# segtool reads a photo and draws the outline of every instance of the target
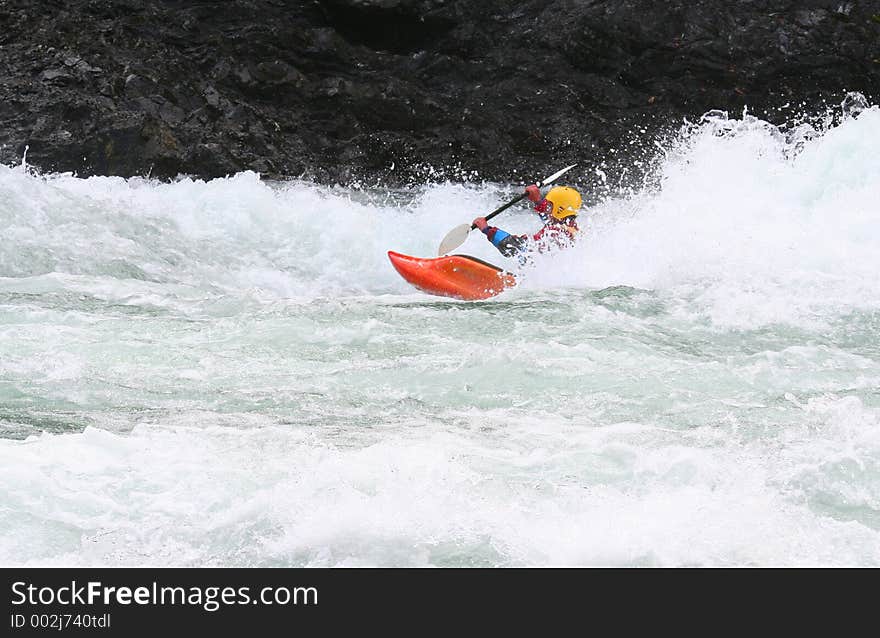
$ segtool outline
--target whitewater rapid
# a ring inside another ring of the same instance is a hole
[[[208,181],[42,175],[22,165],[0,170],[0,565],[880,565],[880,153],[880,109],[867,106],[833,122],[814,118],[777,127],[747,115],[711,114],[659,146],[656,167],[642,188],[596,192],[586,192],[580,244],[565,253],[539,256],[520,272],[521,285],[483,303],[429,297],[410,288],[389,265],[386,250],[430,257],[447,230],[509,200],[519,185],[468,183],[425,184],[397,190],[264,181],[251,172]],[[458,251],[517,270],[476,232]],[[512,233],[536,229],[536,219],[522,206],[494,220]],[[569,183],[602,172],[600,158],[585,157]]]

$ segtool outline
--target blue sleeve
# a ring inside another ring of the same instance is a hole
[[[500,229],[496,228],[494,233],[492,233],[490,237],[487,232],[487,236],[493,244],[494,246],[498,247],[504,240],[510,236],[510,234]]]
[[[495,247],[504,255],[509,257],[514,255],[524,249],[527,237],[523,236],[515,236],[495,227],[487,227],[483,232]]]

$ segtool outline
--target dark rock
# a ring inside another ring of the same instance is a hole
[[[214,87],[209,87],[204,91],[203,95],[208,105],[214,108],[218,108],[220,104],[220,95]]]
[[[650,0],[301,0],[162,1],[158,0],[70,0],[60,5],[32,0],[4,0],[0,7],[0,162],[17,164],[29,144],[28,161],[46,170],[174,177],[178,172],[212,177],[250,168],[272,176],[300,176],[327,181],[377,181],[391,184],[478,172],[482,178],[518,182],[539,177],[569,161],[629,168],[652,152],[654,139],[713,108],[776,117],[777,106],[802,103],[807,111],[841,103],[849,91],[861,91],[872,104],[880,95],[880,1],[793,0],[673,0],[661,4]],[[846,107],[853,113],[866,106],[851,98]]]
[[[44,80],[49,82],[58,81],[64,82],[73,79],[69,73],[61,69],[50,69],[43,72],[40,77]]]

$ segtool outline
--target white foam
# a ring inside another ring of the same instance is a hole
[[[587,192],[583,242],[568,252],[538,256],[516,289],[480,304],[440,300],[415,292],[389,267],[387,249],[430,256],[447,229],[490,211],[515,193],[515,186],[440,184],[391,191],[333,188],[302,182],[268,184],[251,172],[216,180],[152,180],[32,174],[21,166],[0,171],[0,428],[25,440],[0,439],[0,563],[122,565],[603,565],[880,564],[880,425],[877,314],[880,297],[878,215],[880,112],[868,108],[830,129],[781,130],[751,118],[711,118],[665,148],[655,187],[598,202]],[[513,233],[537,229],[536,218],[520,206],[495,220]],[[513,268],[479,233],[458,250]]]
[[[880,294],[880,213],[876,204],[880,191],[880,110],[873,106],[822,133],[784,135],[779,129],[748,115],[738,119],[712,117],[668,147],[658,170],[659,191],[647,188],[631,197],[596,202],[587,192],[581,245],[568,253],[538,257],[536,266],[526,273],[524,290],[625,285],[668,292],[697,304],[690,308],[723,325],[758,325],[777,322],[807,323],[822,315],[852,308],[876,308]],[[169,185],[142,179],[35,176],[22,169],[1,167],[0,178],[4,194],[0,216],[8,238],[0,248],[0,276],[16,278],[61,273],[110,278],[108,297],[148,293],[149,281],[180,284],[196,291],[276,298],[402,292],[409,290],[386,261],[387,249],[430,257],[447,229],[493,209],[511,193],[492,186],[435,185],[395,192],[367,192],[323,187],[301,182],[270,185],[251,172],[209,181],[183,179]],[[460,250],[514,269],[517,264],[500,256],[476,231]],[[537,229],[538,220],[520,206],[495,221],[515,233]]]

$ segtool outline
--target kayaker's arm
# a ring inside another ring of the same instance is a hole
[[[527,235],[512,235],[494,226],[489,226],[485,219],[481,217],[476,219],[473,223],[504,256],[511,257],[523,250],[528,240]]]
[[[484,233],[497,249],[505,256],[510,257],[514,256],[524,249],[528,239],[526,235],[512,235],[496,227],[487,227]]]
[[[529,235],[513,235],[493,226],[489,226],[485,218],[481,217],[474,220],[473,225],[486,235],[487,239],[505,256],[512,257],[526,249],[529,239]],[[526,188],[527,197],[533,204],[534,210],[538,212],[543,221],[546,222],[546,214],[552,206],[550,202],[543,197],[537,185],[531,185]],[[533,238],[538,240],[538,234]]]
[[[539,188],[534,184],[527,187],[525,191],[528,199],[534,204],[533,208],[540,214],[546,213],[551,209],[552,205],[541,193]]]

